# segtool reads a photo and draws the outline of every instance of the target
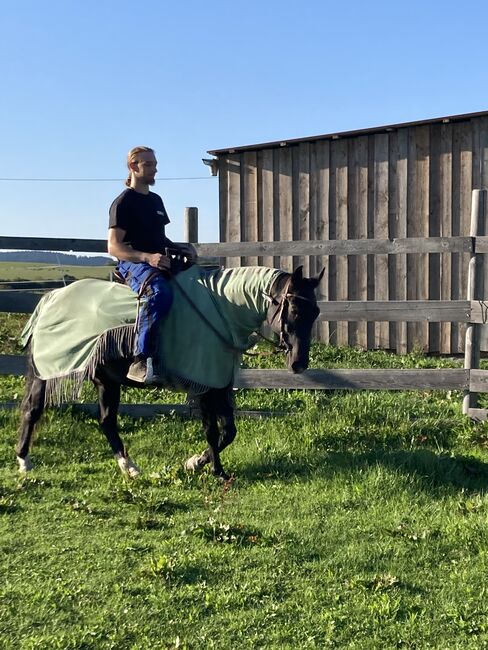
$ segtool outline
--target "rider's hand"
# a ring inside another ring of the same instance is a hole
[[[147,258],[146,260],[148,264],[153,267],[163,271],[171,271],[171,260],[169,256],[158,253],[147,254]]]
[[[193,264],[197,263],[198,256],[196,251],[194,247],[190,244],[179,244],[178,247],[189,263]]]

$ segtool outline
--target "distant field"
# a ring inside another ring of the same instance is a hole
[[[0,281],[40,281],[61,280],[66,274],[77,279],[90,278],[109,279],[112,266],[97,266],[57,265],[37,263],[7,262],[0,262]]]

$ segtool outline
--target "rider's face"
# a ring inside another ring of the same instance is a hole
[[[144,151],[139,153],[138,156],[137,161],[131,163],[131,170],[133,171],[136,178],[148,185],[154,185],[155,181],[155,177],[157,170],[157,161],[153,152],[148,152]]]

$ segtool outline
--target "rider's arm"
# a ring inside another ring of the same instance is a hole
[[[144,262],[154,267],[167,270],[170,266],[170,261],[168,257],[159,253],[150,253],[139,251],[123,241],[126,231],[117,227],[113,227],[108,229],[108,244],[107,249],[109,254],[121,260],[136,263]]]

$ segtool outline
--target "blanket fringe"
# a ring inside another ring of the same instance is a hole
[[[58,406],[63,403],[79,401],[84,381],[93,377],[97,367],[115,360],[132,357],[135,343],[135,333],[133,325],[126,325],[108,330],[101,335],[87,364],[84,369],[74,371],[64,376],[46,379],[45,406]],[[208,391],[210,387],[206,385],[186,379],[176,374],[165,371],[164,366],[159,364],[155,371],[155,380],[153,385],[179,392],[186,392],[191,397],[200,395]]]
[[[133,354],[135,339],[134,325],[130,324],[107,330],[99,338],[87,365],[83,369],[74,371],[64,376],[46,379],[45,406],[55,406],[67,401],[75,401],[79,399],[84,381],[93,377],[97,367],[111,361],[123,358],[130,358]]]

